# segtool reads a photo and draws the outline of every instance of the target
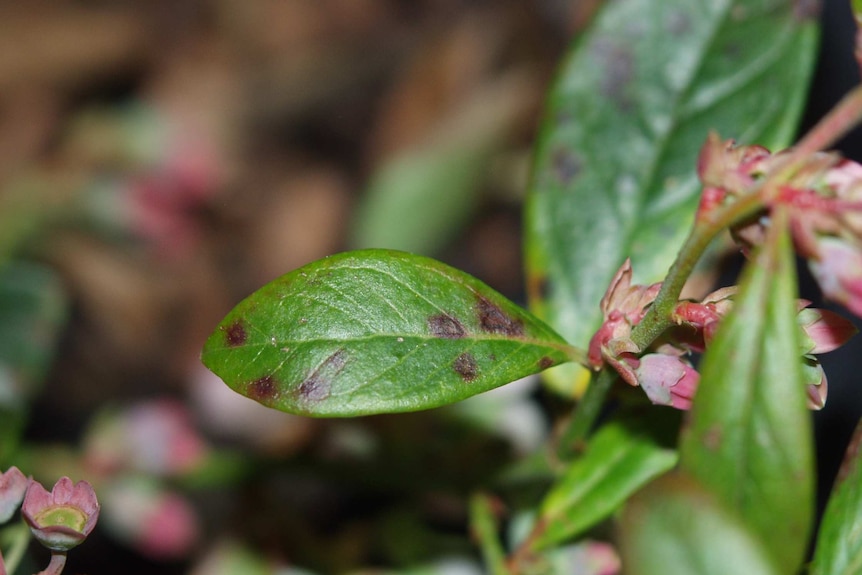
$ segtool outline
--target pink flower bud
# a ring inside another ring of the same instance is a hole
[[[165,489],[156,483],[144,478],[132,478],[115,483],[105,490],[105,526],[111,534],[149,557],[160,560],[186,557],[198,542],[200,535],[200,526],[196,512],[186,499],[179,494]]]
[[[648,397],[654,404],[667,405],[684,410],[690,409],[692,400],[699,382],[699,375],[697,371],[678,357],[664,354],[647,354],[640,358],[640,362],[635,371],[639,383]]]
[[[18,468],[13,466],[8,469],[5,473],[0,473],[0,523],[4,523],[9,520],[20,506],[30,481]]]
[[[35,481],[31,482],[23,502],[22,513],[34,536],[44,546],[54,551],[67,551],[83,542],[92,531],[98,519],[100,507],[93,488],[87,481],[81,481],[75,484],[67,477],[62,477],[54,486],[50,493],[39,483]]]
[[[156,475],[175,475],[191,471],[202,463],[207,454],[208,449],[202,437],[193,424],[191,415],[182,403],[170,400],[155,400],[138,404],[123,411],[105,414],[96,420],[85,441],[85,451],[88,464],[100,473],[107,474],[130,469]]]

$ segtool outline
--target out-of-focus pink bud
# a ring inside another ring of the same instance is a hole
[[[120,412],[108,413],[96,420],[85,440],[85,456],[88,464],[100,473],[107,474],[129,469],[157,475],[176,475],[193,470],[205,459],[208,450],[204,441],[193,424],[191,415],[183,403],[171,400],[157,400],[139,404]]]
[[[820,354],[832,351],[843,345],[858,332],[855,326],[848,320],[830,310],[806,308],[801,310],[797,315],[797,321],[804,332],[801,353],[806,354]]]
[[[667,405],[684,410],[689,409],[699,382],[699,374],[692,366],[686,363],[679,357],[663,354],[647,354],[640,358],[639,364],[635,371],[639,383],[648,397],[654,404]]]
[[[194,510],[186,499],[177,493],[166,490],[156,483],[144,478],[134,478],[115,482],[104,490],[104,526],[111,534],[148,557],[160,560],[183,558],[191,552],[199,540],[200,532],[199,520]]]
[[[22,507],[22,515],[30,527],[34,536],[43,546],[54,551],[67,551],[83,542],[92,531],[98,519],[100,508],[94,489],[87,481],[81,481],[75,484],[67,477],[62,477],[54,486],[50,493],[39,483],[35,481],[31,482],[24,499]]]
[[[18,468],[13,466],[8,469],[5,473],[0,473],[0,523],[4,523],[10,519],[21,504],[30,481]]]
[[[862,251],[855,246],[846,241],[836,237],[822,237],[818,243],[818,259],[809,260],[809,266],[825,297],[842,304],[855,314],[862,317]]]

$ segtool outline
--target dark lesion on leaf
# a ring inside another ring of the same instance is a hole
[[[241,346],[247,342],[248,334],[245,327],[241,321],[237,320],[227,326],[223,326],[222,329],[225,334],[225,342],[228,347],[236,347]]]
[[[476,310],[480,327],[484,332],[512,337],[523,337],[525,334],[523,321],[512,317],[505,312],[498,306],[483,296],[479,296],[476,305]]]
[[[330,396],[333,379],[344,369],[347,362],[348,356],[346,351],[342,348],[337,350],[329,356],[302,381],[297,389],[298,398],[306,403],[316,403],[324,400]]]
[[[430,316],[427,321],[429,331],[436,337],[450,339],[458,339],[466,336],[466,331],[459,320],[445,313],[441,313]]]
[[[278,394],[278,382],[271,376],[264,376],[250,383],[246,389],[246,395],[250,398],[262,404],[269,404],[275,399]]]
[[[568,185],[580,172],[582,168],[582,162],[578,156],[571,150],[565,147],[559,147],[552,153],[551,162],[553,172],[557,181],[563,185]]]
[[[539,369],[544,370],[549,368],[554,365],[554,360],[547,356],[543,356],[538,362]]]
[[[452,365],[455,372],[466,382],[472,382],[478,375],[478,366],[475,358],[470,352],[466,352],[459,355],[454,361]]]

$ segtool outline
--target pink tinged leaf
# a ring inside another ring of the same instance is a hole
[[[8,469],[5,473],[0,473],[0,523],[4,523],[12,517],[21,504],[30,481],[18,468],[13,466]]]
[[[854,325],[848,320],[837,314],[828,310],[818,309],[803,309],[797,315],[797,320],[804,333],[803,343],[804,349],[801,351],[805,354],[820,354],[832,351],[843,345],[858,332]]]
[[[862,253],[854,246],[843,240],[833,237],[824,237],[819,242],[818,251],[819,255],[818,259],[809,261],[812,273],[819,284],[824,296],[843,305],[856,315],[862,317]]]
[[[677,357],[663,354],[648,354],[640,358],[640,363],[635,371],[638,382],[653,403],[661,405],[668,405],[678,409],[687,410],[691,407],[691,403],[699,381],[699,375],[695,369]]]

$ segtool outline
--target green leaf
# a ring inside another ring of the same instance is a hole
[[[598,304],[613,275],[626,257],[631,257],[637,284],[660,281],[669,268],[693,219],[700,189],[695,170],[698,151],[712,128],[724,137],[774,148],[788,146],[802,109],[817,44],[815,19],[795,13],[796,2],[757,0],[620,0],[607,3],[564,63],[549,98],[536,151],[526,217],[526,261],[531,309],[554,327],[572,344],[584,347],[602,322]],[[577,392],[587,379],[587,371],[567,365],[553,371],[552,385],[561,392]]]
[[[862,573],[862,421],[860,421],[850,442],[834,488],[823,517],[818,537],[817,545],[810,571],[812,575],[851,575]]]
[[[676,451],[667,447],[669,421],[666,413],[661,413],[665,421],[637,419],[616,420],[603,426],[591,439],[589,446],[582,456],[569,466],[547,495],[540,510],[539,521],[544,527],[540,536],[535,539],[535,548],[546,548],[572,538],[610,516],[626,499],[651,480],[673,468],[677,461]]]
[[[478,204],[478,196],[493,159],[508,142],[512,129],[530,102],[530,88],[526,78],[519,76],[503,78],[477,94],[444,120],[429,141],[389,158],[374,174],[358,211],[350,243],[356,248],[391,248],[430,255],[442,248],[469,220]]]
[[[792,572],[775,569],[771,558],[757,537],[750,534],[745,526],[734,513],[729,512],[702,488],[690,479],[677,474],[671,474],[660,478],[627,502],[620,521],[620,538],[623,567],[626,575],[778,575]]]
[[[470,505],[470,517],[471,531],[480,546],[485,564],[489,572],[495,575],[508,575],[509,571],[506,567],[506,555],[499,538],[499,532],[498,522],[495,512],[495,502],[489,495],[482,493],[476,493],[471,496]]]
[[[570,359],[570,354],[577,354],[550,328],[478,280],[435,260],[388,249],[340,253],[300,268],[264,286],[229,313],[205,344],[202,361],[233,389],[265,405],[288,412],[318,416],[343,416],[420,410],[453,403]]]
[[[746,266],[732,312],[725,318],[703,359],[701,380],[690,415],[690,421],[681,438],[680,466],[738,513],[763,540],[785,574],[796,571],[805,553],[813,510],[813,463],[810,416],[806,406],[806,394],[799,352],[799,331],[796,321],[796,271],[784,214],[773,213],[771,230],[755,259]]]
[[[0,468],[9,461],[16,450],[27,419],[27,406],[37,393],[54,357],[57,341],[67,316],[67,299],[61,283],[56,274],[47,267],[29,262],[11,260],[0,264]]]

